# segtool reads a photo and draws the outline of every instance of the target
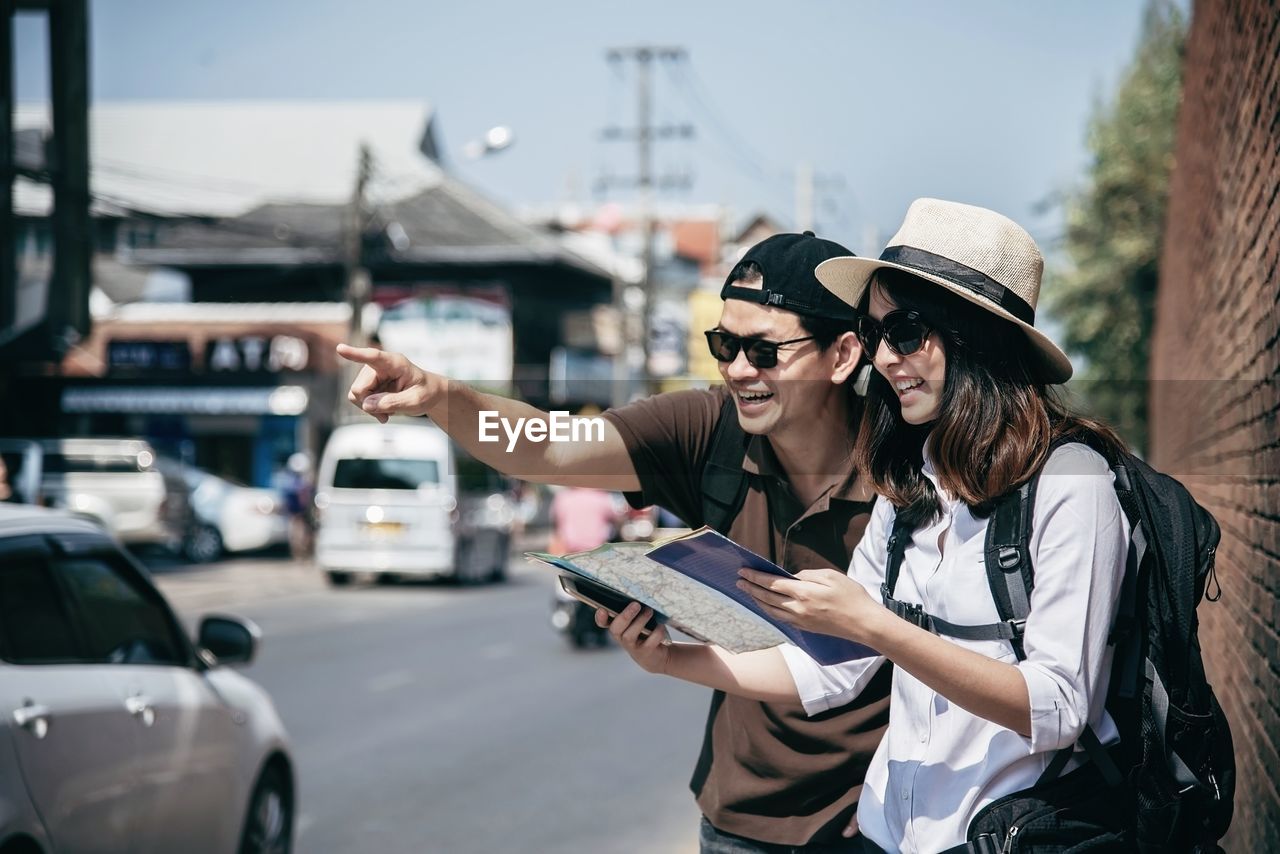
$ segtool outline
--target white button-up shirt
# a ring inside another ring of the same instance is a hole
[[[1113,653],[1106,641],[1115,616],[1129,541],[1129,527],[1115,495],[1112,474],[1102,457],[1082,444],[1067,444],[1054,452],[1041,475],[1034,504],[1030,548],[1036,578],[1024,635],[1025,660],[1019,663],[1008,641],[947,640],[1018,668],[1027,683],[1031,710],[1031,736],[1026,737],[958,707],[899,667],[894,670],[888,731],[868,769],[858,809],[860,831],[886,851],[937,852],[965,841],[969,822],[983,806],[1007,794],[1032,786],[1058,749],[1076,743],[1087,721],[1104,744],[1118,740],[1115,725],[1104,709]],[[901,602],[921,604],[926,612],[955,624],[976,625],[1000,621],[987,579],[984,556],[987,521],[942,491],[926,452],[923,471],[937,489],[942,506],[940,519],[913,532],[893,596]],[[782,650],[807,712],[811,715],[846,704],[870,679],[884,658],[822,667],[793,646]],[[848,572],[879,602],[887,561],[887,544],[896,512],[891,504],[880,498]],[[1067,769],[1083,761],[1077,755]]]

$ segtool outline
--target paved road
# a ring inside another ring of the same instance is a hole
[[[618,648],[574,653],[549,627],[550,574],[516,559],[508,584],[470,589],[434,584],[329,590],[313,567],[283,559],[238,560],[203,568],[156,567],[158,583],[186,620],[193,622],[203,612],[228,611],[252,618],[265,632],[260,657],[247,673],[270,690],[293,739],[300,786],[299,853],[339,852],[678,852],[695,852],[698,813],[686,785],[698,748],[709,694],[701,689],[642,673]]]

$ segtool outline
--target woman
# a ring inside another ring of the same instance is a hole
[[[847,576],[832,570],[807,570],[785,581],[743,569],[741,585],[771,614],[807,629],[854,639],[880,651],[884,657],[822,668],[792,646],[735,656],[713,647],[667,643],[660,632],[638,643],[638,628],[649,615],[624,612],[610,629],[645,668],[750,696],[799,699],[811,715],[848,701],[886,658],[895,663],[889,728],[869,768],[857,816],[869,850],[936,852],[964,848],[969,825],[988,803],[1035,785],[1058,751],[1074,745],[1088,727],[1104,745],[1116,741],[1116,728],[1104,709],[1112,657],[1108,643],[1130,536],[1105,459],[1081,441],[1116,450],[1124,446],[1107,427],[1068,415],[1048,389],[1071,376],[1067,357],[1032,325],[1043,264],[1027,232],[997,213],[925,198],[912,204],[902,227],[879,259],[832,259],[817,269],[822,284],[863,311],[859,337],[875,368],[861,428],[862,465],[881,495]],[[894,599],[952,628],[999,623],[984,565],[985,534],[994,501],[1038,475],[1029,551],[1036,579],[1024,628],[1018,640],[945,638],[896,615],[884,603]],[[894,590],[882,590],[895,518],[907,537]],[[1085,765],[1073,755],[1065,771]]]

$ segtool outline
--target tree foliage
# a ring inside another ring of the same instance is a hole
[[[1146,380],[1170,173],[1173,167],[1176,117],[1181,97],[1181,76],[1186,30],[1185,16],[1171,0],[1149,0],[1138,48],[1111,102],[1096,104],[1089,123],[1088,146],[1092,156],[1085,184],[1066,197],[1065,266],[1051,270],[1045,293],[1052,313],[1063,323],[1063,346],[1087,362],[1079,387],[1089,412],[1110,422],[1136,447],[1145,447],[1147,410]]]

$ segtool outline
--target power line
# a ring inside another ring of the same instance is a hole
[[[772,168],[766,161],[721,115],[713,105],[705,87],[692,63],[683,63],[677,66],[668,66],[666,70],[671,77],[677,92],[693,110],[699,113],[710,126],[740,173],[753,180],[761,182],[775,203],[786,197],[788,192],[779,184],[792,182],[792,176],[789,172]]]
[[[638,158],[637,173],[633,176],[602,176],[596,184],[601,187],[622,186],[637,188],[640,192],[642,205],[647,204],[646,196],[653,189],[689,188],[693,182],[693,175],[665,175],[658,178],[653,175],[652,146],[654,142],[693,138],[696,130],[691,123],[666,122],[659,124],[653,121],[653,93],[651,71],[652,63],[659,62],[668,65],[681,63],[686,57],[685,49],[678,47],[641,45],[632,47],[614,48],[607,51],[606,57],[611,67],[619,69],[624,61],[633,61],[636,66],[636,94],[637,120],[635,125],[628,127],[612,124],[600,130],[600,139],[609,142],[632,142],[636,144]]]
[[[676,90],[691,108],[700,112],[724,143],[725,150],[735,158],[747,171],[750,177],[764,179],[778,179],[780,172],[761,165],[764,160],[741,135],[737,133],[712,105],[690,63],[677,66],[669,66],[665,69],[676,85]]]

